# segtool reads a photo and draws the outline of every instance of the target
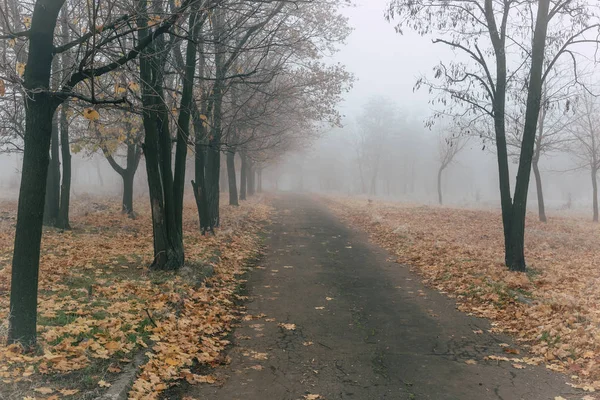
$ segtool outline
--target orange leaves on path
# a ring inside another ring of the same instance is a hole
[[[600,391],[600,268],[600,225],[576,218],[554,217],[546,224],[539,223],[533,214],[527,221],[526,238],[526,257],[529,267],[529,273],[511,273],[504,265],[502,225],[500,211],[457,209],[379,202],[368,204],[366,200],[353,199],[325,198],[331,209],[351,224],[367,231],[375,242],[396,255],[398,262],[407,264],[421,274],[425,283],[456,299],[460,310],[493,320],[491,332],[506,332],[515,336],[529,351],[532,357],[519,359],[504,357],[518,369],[523,367],[519,362],[530,364],[546,363],[547,368],[574,376],[578,386]]]

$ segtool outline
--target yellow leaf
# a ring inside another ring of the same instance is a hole
[[[117,83],[115,86],[114,90],[116,95],[120,95],[121,94],[126,93],[127,89],[123,86],[121,84]]]
[[[83,117],[91,121],[95,121],[99,119],[100,116],[98,112],[92,108],[87,108],[83,110]]]
[[[31,17],[27,17],[29,16],[23,18],[23,22],[26,28],[29,29],[31,25]]]
[[[295,324],[287,323],[281,323],[277,325],[287,330],[294,330],[296,329],[296,325]]]
[[[111,385],[111,384],[103,380],[101,380],[98,382],[98,386],[103,387],[110,387]]]
[[[79,392],[79,390],[77,389],[62,389],[58,391],[64,396],[71,396]]]
[[[472,359],[468,359],[470,360],[466,360],[465,363],[469,365],[473,365],[477,364],[477,361]]]
[[[174,366],[178,365],[179,363],[176,359],[170,358],[166,358],[165,361],[166,364]]]
[[[49,394],[54,392],[54,390],[52,388],[48,387],[40,387],[32,389],[35,390],[33,391],[43,394]]]
[[[16,67],[16,72],[20,75],[18,76],[23,76],[25,71],[25,67],[26,65],[25,63],[17,62]]]
[[[5,85],[4,81],[0,79],[0,96],[4,96],[5,94],[6,88],[5,90]]]

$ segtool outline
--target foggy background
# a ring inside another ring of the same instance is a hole
[[[395,109],[396,119],[389,129],[388,138],[379,153],[380,169],[375,187],[375,197],[432,204],[437,204],[437,174],[439,165],[438,150],[439,135],[445,128],[441,123],[430,129],[424,127],[424,121],[432,114],[428,101],[430,96],[427,90],[412,91],[418,77],[431,74],[433,67],[441,60],[457,56],[447,46],[433,44],[430,37],[422,37],[409,30],[402,35],[395,33],[394,24],[384,20],[384,11],[388,0],[357,0],[355,6],[347,8],[344,12],[354,30],[341,50],[330,62],[344,64],[356,77],[353,89],[347,94],[339,109],[343,116],[343,127],[324,130],[321,138],[307,149],[301,149],[286,156],[284,162],[268,166],[263,173],[263,189],[294,190],[348,194],[362,193],[357,152],[360,148],[362,115],[368,102],[383,102]],[[471,138],[464,149],[444,172],[443,178],[444,204],[483,207],[499,207],[498,173],[493,143],[484,145],[478,138]],[[564,209],[570,201],[573,208],[584,211],[591,209],[591,184],[588,170],[574,170],[575,162],[569,154],[557,152],[543,155],[540,161],[546,204],[549,211]],[[122,180],[101,154],[73,153],[73,171],[72,194],[74,199],[83,194],[105,194],[120,196],[122,189]],[[18,154],[0,154],[0,198],[17,199],[22,156]],[[147,196],[145,169],[141,164],[135,176],[134,197]],[[536,209],[535,182],[532,175],[528,204],[531,209]],[[511,185],[515,183],[516,164],[512,163]],[[221,191],[226,190],[227,185],[221,185]]]

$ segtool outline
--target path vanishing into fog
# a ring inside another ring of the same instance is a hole
[[[513,399],[554,399],[557,395],[571,400],[584,397],[565,384],[567,377],[551,372],[542,366],[517,369],[508,362],[485,361],[485,355],[506,356],[500,343],[514,344],[505,336],[488,334],[489,322],[457,312],[453,301],[423,286],[418,277],[407,268],[392,261],[386,252],[368,243],[366,235],[349,229],[319,203],[309,197],[289,194],[280,196],[275,202],[276,211],[266,239],[266,255],[250,275],[248,313],[259,318],[243,321],[234,336],[234,345],[229,353],[232,362],[211,372],[224,384],[191,387],[186,395],[196,398],[223,400],[293,400],[307,398],[372,400],[377,399],[454,399],[458,400]]]

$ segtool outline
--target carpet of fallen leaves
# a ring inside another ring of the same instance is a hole
[[[503,241],[500,211],[445,208],[384,202],[361,199],[326,197],[325,201],[331,209],[352,225],[367,231],[373,241],[395,254],[399,262],[409,265],[422,276],[425,283],[456,299],[460,310],[492,320],[492,332],[505,332],[514,335],[530,353],[524,356],[493,357],[498,361],[510,361],[523,368],[528,364],[545,364],[547,368],[568,374],[572,380],[571,385],[582,388],[590,392],[600,390],[600,267],[600,226],[587,220],[570,217],[552,217],[547,224],[538,222],[534,213],[528,216],[526,235],[526,258],[529,268],[527,273],[510,273],[503,264]]]
[[[156,399],[159,393],[177,381],[184,379],[191,383],[215,381],[210,375],[195,374],[198,365],[211,365],[227,362],[221,353],[228,343],[227,337],[239,313],[235,304],[242,297],[238,290],[248,261],[257,256],[260,248],[259,232],[263,223],[268,220],[270,208],[258,197],[238,207],[222,206],[222,227],[215,236],[201,236],[198,231],[195,204],[186,201],[184,212],[184,236],[187,265],[178,273],[152,272],[146,267],[152,262],[152,232],[149,210],[145,203],[138,204],[139,217],[133,221],[120,213],[118,201],[90,198],[75,202],[72,213],[72,231],[44,228],[40,274],[38,322],[38,350],[34,353],[24,353],[18,345],[5,346],[9,304],[11,247],[13,243],[16,203],[0,202],[0,354],[0,399],[54,399],[64,398],[91,399],[106,391],[135,358],[142,357],[141,369],[129,394],[130,399]]]

